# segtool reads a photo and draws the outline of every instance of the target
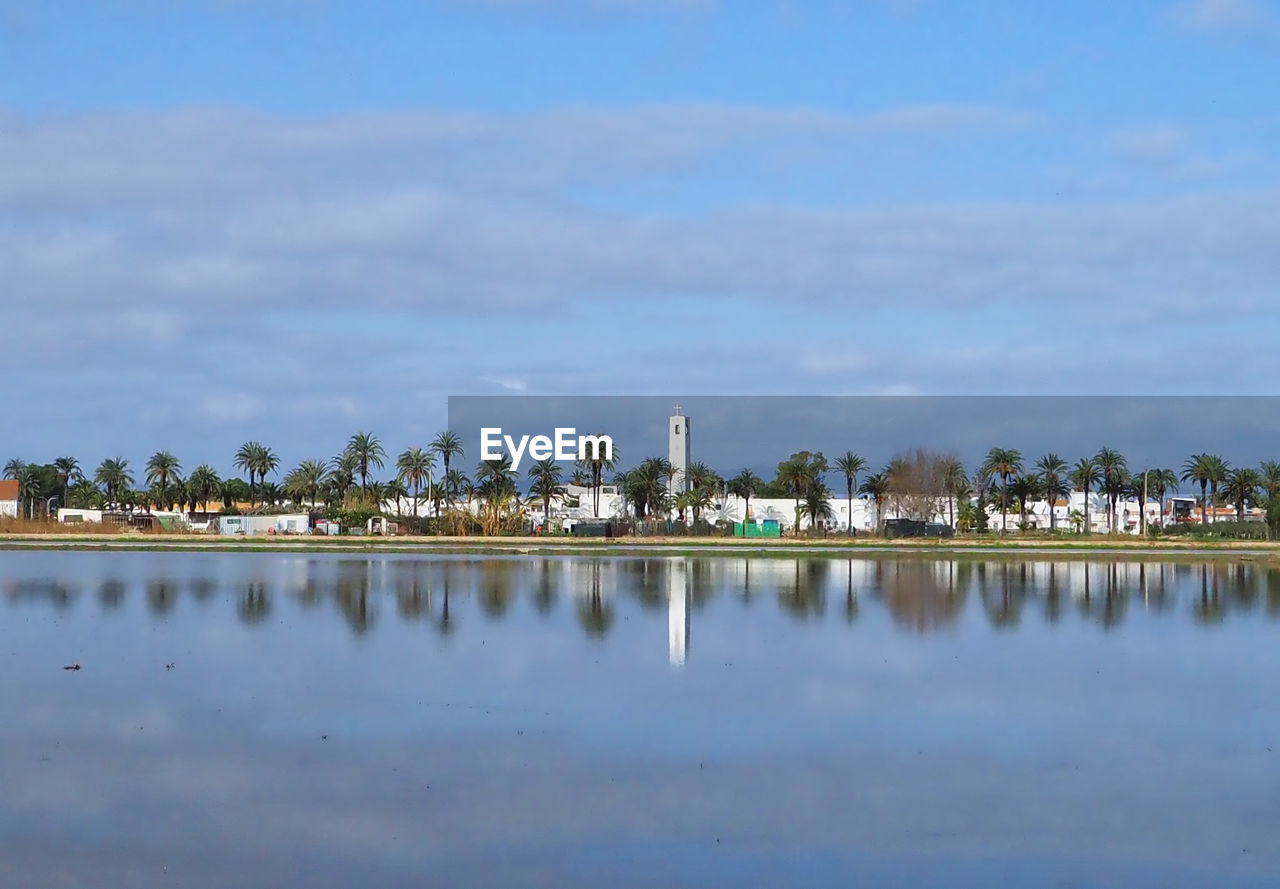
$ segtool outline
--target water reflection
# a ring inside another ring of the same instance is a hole
[[[987,886],[995,885],[1272,886],[1280,861],[1273,839],[1280,714],[1263,679],[1279,670],[1280,571],[1265,562],[782,557],[500,558],[174,553],[0,553],[0,714],[0,886],[480,885]]]
[[[63,612],[87,596],[105,612],[120,609],[132,596],[141,596],[148,612],[158,620],[172,615],[185,599],[201,607],[222,598],[234,603],[236,614],[246,626],[264,623],[284,601],[301,610],[328,609],[357,637],[375,632],[386,608],[399,622],[425,624],[446,636],[473,619],[500,625],[522,602],[543,618],[553,614],[561,597],[571,596],[578,627],[589,639],[606,640],[617,627],[619,599],[634,602],[642,611],[668,610],[668,659],[682,665],[689,656],[689,636],[697,612],[721,601],[749,611],[769,597],[790,620],[817,625],[835,619],[852,627],[867,617],[867,603],[883,610],[897,629],[916,635],[946,632],[960,624],[973,607],[994,630],[1015,630],[1030,619],[1054,626],[1073,617],[1107,631],[1123,626],[1133,613],[1186,615],[1196,626],[1217,627],[1236,615],[1257,613],[1280,619],[1280,569],[1261,562],[1056,561],[857,558],[520,558],[317,558],[209,558],[169,561],[165,573],[119,571],[82,578],[69,560],[53,577],[0,576],[0,595],[12,606],[43,602]]]

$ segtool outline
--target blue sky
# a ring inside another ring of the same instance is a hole
[[[444,424],[447,394],[1092,394],[1275,393],[1279,270],[1280,4],[1259,0],[1046,4],[936,0],[789,3],[712,0],[472,0],[363,4],[326,0],[132,0],[35,4],[0,0],[0,290],[9,342],[0,353],[0,393],[13,419],[0,433],[2,456],[44,460],[69,451],[89,465],[116,452],[138,461],[159,447],[225,469],[242,440],[268,441],[287,463],[332,454],[355,429],[373,429],[393,450],[427,441]]]

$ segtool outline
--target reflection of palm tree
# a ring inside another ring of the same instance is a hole
[[[256,625],[261,623],[268,615],[270,611],[270,603],[265,583],[257,581],[247,585],[238,603],[238,614],[242,622],[248,625]]]
[[[579,599],[577,613],[580,624],[588,636],[602,640],[611,629],[615,619],[613,602],[602,596],[601,587],[600,562],[592,562],[587,595]]]

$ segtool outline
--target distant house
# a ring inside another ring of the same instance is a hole
[[[9,479],[0,481],[0,517],[16,518],[19,514],[19,484],[17,480]]]
[[[310,534],[310,517],[306,514],[289,515],[247,516],[219,516],[219,533],[225,536],[245,535],[252,536],[283,534]]]

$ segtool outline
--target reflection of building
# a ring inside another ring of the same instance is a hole
[[[672,467],[671,493],[673,494],[686,490],[688,485],[687,471],[690,464],[689,417],[682,415],[680,406],[676,405],[674,415],[669,418],[669,461]]]
[[[679,666],[685,663],[688,651],[689,631],[689,588],[686,562],[682,559],[670,561],[670,572],[668,580],[669,612],[669,656],[671,664]]]

